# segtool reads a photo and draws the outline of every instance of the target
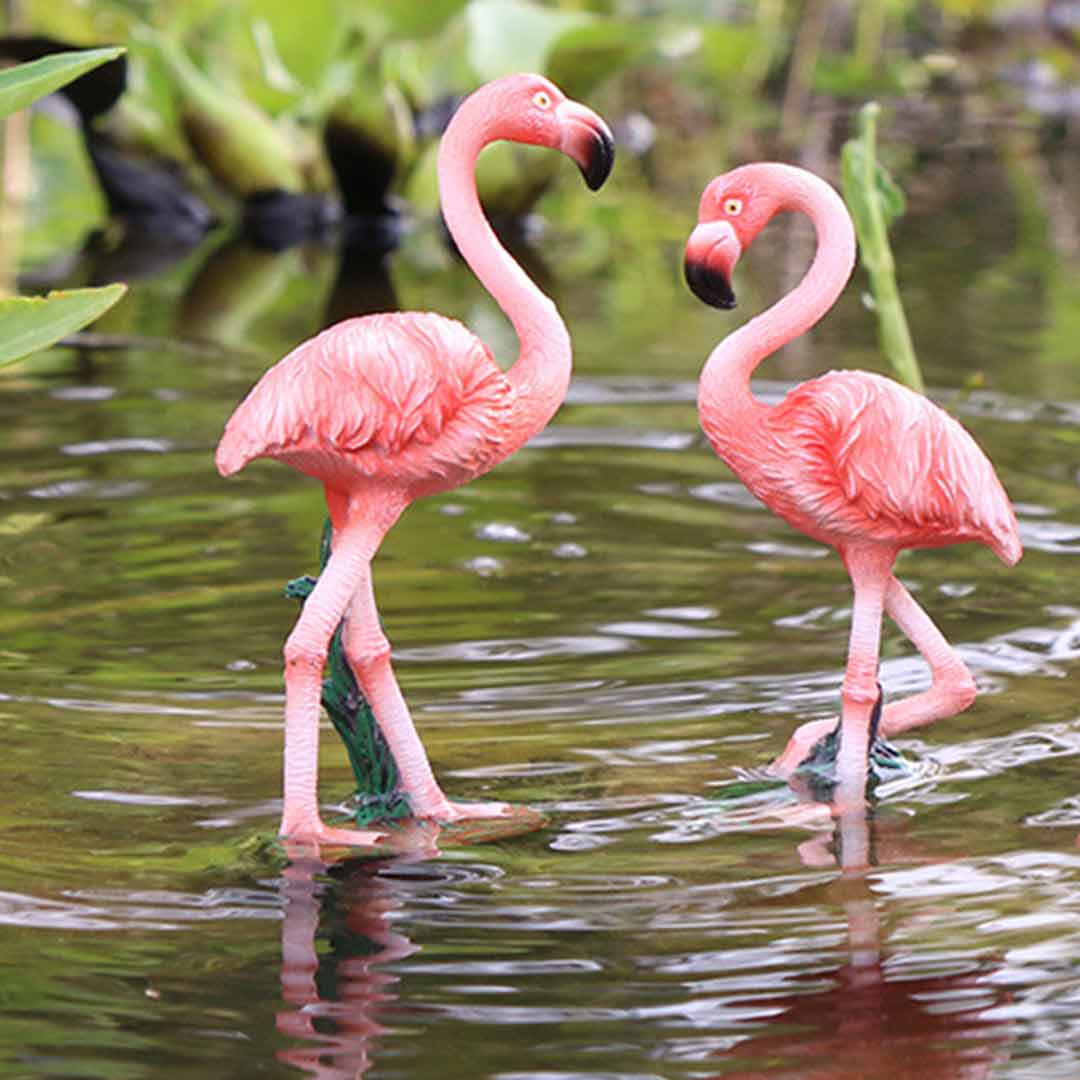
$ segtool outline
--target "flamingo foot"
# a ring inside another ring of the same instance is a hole
[[[318,816],[282,823],[279,835],[288,842],[305,845],[332,845],[370,848],[385,845],[389,839],[389,834],[383,831],[348,829],[325,825]]]
[[[795,772],[812,754],[818,744],[836,729],[838,721],[835,717],[830,719],[811,721],[803,724],[794,732],[784,750],[766,769],[769,774],[788,780]]]
[[[472,802],[461,803],[445,800],[443,805],[435,813],[424,815],[442,823],[452,823],[473,820],[489,819],[509,816],[514,812],[514,808],[508,803],[495,801],[471,803]]]
[[[783,753],[767,767],[767,772],[794,783],[795,779],[809,780],[811,790],[823,783],[829,788],[837,782],[840,751],[840,724],[836,718],[825,720],[811,721],[800,726],[793,735]],[[903,775],[909,767],[898,751],[879,734],[883,704],[883,696],[879,685],[877,700],[872,710],[869,728],[869,743],[867,748],[868,776],[871,785]]]

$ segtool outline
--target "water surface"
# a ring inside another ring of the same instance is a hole
[[[222,482],[211,453],[228,412],[269,363],[338,312],[395,303],[458,315],[509,355],[509,330],[471,277],[424,227],[350,295],[331,251],[258,252],[218,236],[163,276],[138,283],[105,330],[130,347],[51,351],[5,376],[0,392],[5,451],[0,468],[0,704],[5,744],[0,766],[0,1072],[15,1077],[360,1076],[554,1080],[731,1077],[1075,1077],[1080,1039],[1080,725],[1073,688],[1080,659],[1080,370],[1075,363],[1076,253],[1055,242],[1060,191],[1042,160],[982,149],[963,161],[948,147],[926,162],[897,242],[906,296],[933,394],[987,447],[1017,505],[1027,557],[1011,571],[974,546],[905,555],[899,571],[975,671],[981,695],[969,713],[901,742],[914,774],[886,790],[870,829],[871,871],[844,875],[828,817],[779,791],[738,797],[738,778],[777,754],[798,722],[832,714],[838,702],[851,594],[838,559],[768,515],[714,457],[697,430],[693,384],[706,352],[736,320],[698,306],[678,282],[678,250],[693,204],[663,203],[651,235],[630,232],[651,195],[629,162],[622,203],[554,197],[538,252],[576,343],[576,376],[567,406],[534,444],[470,487],[414,506],[387,540],[375,567],[378,594],[401,680],[438,772],[452,795],[510,799],[544,809],[551,826],[529,836],[439,856],[322,863],[265,850],[279,811],[281,644],[296,613],[283,582],[315,567],[323,507],[315,485],[269,462]],[[857,281],[822,328],[764,369],[757,389],[767,399],[828,366],[882,367]],[[808,255],[806,228],[782,221],[740,270],[745,312],[790,285]],[[922,689],[927,674],[906,643],[888,630],[881,676],[890,697]],[[327,729],[321,789],[329,802],[349,795],[348,765]],[[222,281],[247,280],[247,306],[225,302]]]

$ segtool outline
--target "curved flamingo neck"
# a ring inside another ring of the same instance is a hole
[[[706,433],[718,450],[746,441],[756,428],[752,426],[768,408],[754,396],[749,386],[753,372],[764,359],[815,325],[835,302],[849,279],[857,252],[852,220],[840,196],[829,184],[804,170],[780,164],[767,166],[769,179],[781,194],[779,209],[805,213],[814,224],[817,240],[815,259],[796,288],[724,339],[712,352],[703,370],[699,385],[699,410]]]
[[[565,397],[570,380],[572,355],[569,334],[553,302],[539,289],[499,241],[484,214],[477,193],[475,177],[476,158],[485,146],[501,137],[499,118],[481,92],[473,94],[459,107],[442,138],[438,161],[439,186],[443,217],[461,255],[510,320],[519,340],[519,356],[506,374],[515,389],[515,421],[511,449],[523,444],[547,424]]]

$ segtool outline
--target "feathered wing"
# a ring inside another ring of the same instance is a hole
[[[219,470],[227,476],[258,456],[274,457],[329,482],[341,468],[372,477],[392,475],[405,482],[482,470],[489,458],[496,458],[502,416],[510,406],[511,388],[486,346],[459,322],[429,313],[396,313],[345,320],[298,347],[266,372],[228,421],[216,455]]]
[[[1014,512],[991,464],[967,430],[929,400],[884,377],[862,372],[834,372],[796,387],[769,417],[769,427],[803,465],[798,471],[802,511],[829,523],[826,530],[834,535],[866,535],[906,546],[928,546],[973,540],[988,544],[1006,563],[1014,563],[1022,554]]]

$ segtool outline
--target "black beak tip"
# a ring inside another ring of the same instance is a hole
[[[610,174],[614,163],[615,155],[615,147],[613,139],[607,131],[597,129],[587,163],[580,166],[581,172],[589,189],[595,191],[602,187]]]
[[[713,307],[724,310],[730,310],[736,307],[736,298],[730,284],[722,274],[711,270],[703,264],[687,259],[684,265],[685,278],[690,289],[701,301]]]

